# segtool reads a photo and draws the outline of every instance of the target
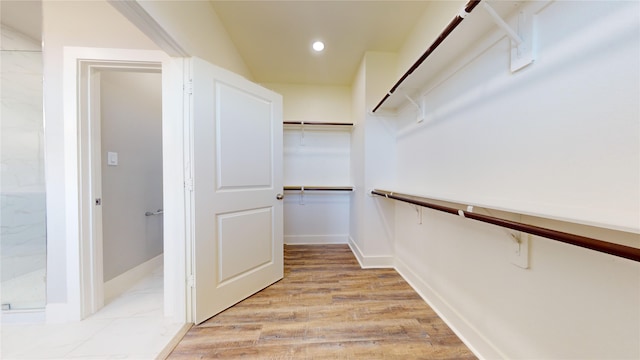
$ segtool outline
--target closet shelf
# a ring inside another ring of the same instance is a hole
[[[354,125],[353,123],[331,122],[317,122],[295,121],[284,121],[283,123],[284,127],[291,128],[297,128],[314,127],[318,128],[323,127],[335,129],[350,130],[352,129]]]
[[[440,34],[411,67],[407,70],[373,109],[373,113],[380,110],[391,112],[395,112],[397,108],[409,101],[419,107],[411,98],[416,96],[421,89],[444,69],[452,64],[461,53],[470,48],[479,40],[496,27],[494,20],[487,14],[477,10],[472,12],[482,0],[470,0],[464,6],[453,18]],[[493,1],[489,3],[497,15],[506,18],[515,12],[525,1]]]
[[[579,235],[519,222],[473,212],[473,206],[469,206],[466,211],[461,209],[454,208],[435,203],[440,201],[439,200],[413,195],[377,189],[373,189],[370,194],[380,196],[384,198],[391,199],[443,212],[458,216],[483,222],[542,237],[612,255],[640,262],[640,248],[632,247]]]
[[[326,191],[354,191],[354,186],[284,186],[284,191]]]

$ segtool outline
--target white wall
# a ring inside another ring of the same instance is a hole
[[[356,189],[352,199],[350,208],[349,241],[352,249],[364,248],[364,239],[362,235],[362,230],[364,223],[360,220],[363,209],[365,192],[364,153],[365,130],[364,121],[366,114],[365,98],[366,84],[365,72],[366,68],[365,58],[363,58],[352,84],[352,105],[351,112],[353,121],[355,126],[352,132],[351,143],[351,162],[350,166],[353,183]]]
[[[396,70],[396,76],[395,80],[399,79],[423,54],[428,46],[432,44],[437,36],[460,11],[468,1],[464,0],[449,0],[447,1],[431,1],[421,17],[399,51]],[[384,93],[378,94],[381,100]],[[474,12],[481,12],[483,9],[478,9]]]
[[[350,128],[309,126],[304,128],[285,126],[283,163],[284,167],[284,184],[295,186],[352,186],[350,172],[350,145],[351,135]],[[349,228],[349,211],[352,194],[347,192],[320,192],[306,191],[302,194],[298,192],[286,191],[284,202],[284,241],[288,244],[302,244],[347,243]],[[351,105],[350,88],[345,86],[324,86],[281,84],[268,83],[263,85],[283,95],[283,111],[284,121],[324,122],[351,123]]]
[[[66,303],[67,285],[66,231],[67,219],[65,215],[68,207],[76,204],[66,204],[65,169],[70,166],[77,166],[65,162],[65,157],[72,149],[65,147],[64,138],[63,105],[64,100],[63,87],[63,46],[78,46],[135,49],[157,49],[156,45],[118,13],[105,1],[43,1],[44,78],[45,146],[46,164],[45,162],[47,205],[47,304]]]
[[[640,231],[640,169],[638,153],[640,148],[638,139],[640,110],[636,104],[640,93],[637,82],[640,70],[635,63],[638,47],[632,45],[632,34],[638,29],[631,16],[612,13],[626,3],[593,2],[576,10],[571,22],[558,20],[560,11],[573,11],[571,2],[557,2],[541,11],[537,17],[538,57],[533,65],[511,75],[509,69],[509,44],[506,39],[485,47],[469,51],[477,56],[470,65],[443,71],[448,77],[444,83],[430,89],[425,101],[429,113],[423,124],[407,123],[398,149],[405,153],[422,153],[424,162],[433,165],[429,168],[412,166],[414,161],[399,156],[399,166],[407,169],[402,186],[410,190],[420,190],[430,196],[491,206],[628,231]],[[442,151],[456,161],[443,161]]]
[[[235,47],[221,21],[209,1],[181,1],[138,1],[141,6],[163,27],[166,32],[176,40],[189,55],[198,57],[243,76],[248,79],[252,79],[252,75]]]
[[[0,217],[2,221],[0,251],[1,260],[2,304],[11,304],[12,309],[45,307],[46,232],[45,221],[45,188],[44,165],[44,125],[42,109],[42,55],[40,42],[2,24],[1,35],[0,71],[1,75],[1,123],[0,152],[1,180],[0,198],[1,208]]]
[[[162,93],[161,73],[146,72],[102,71],[100,76],[101,114],[103,248],[104,279],[105,282],[153,258],[162,253],[162,216],[144,216],[145,212],[153,212],[163,208],[162,185]],[[112,166],[107,163],[107,152],[114,152],[118,154],[118,165]]]
[[[540,10],[537,19],[537,61],[516,74],[509,71],[509,47],[506,39],[485,43],[485,48],[469,49],[458,57],[471,59],[460,67],[443,69],[433,82],[423,84],[428,116],[422,124],[415,123],[415,109],[406,105],[398,117],[396,191],[458,200],[456,205],[480,204],[600,226],[596,227],[495,211],[490,213],[640,248],[640,191],[640,8],[638,2],[577,2],[557,1]],[[508,261],[514,243],[505,229],[425,209],[420,225],[414,207],[396,202],[395,227],[396,266],[478,354],[486,358],[615,359],[640,358],[640,264],[538,237],[531,237],[528,269],[518,268]],[[380,197],[379,204],[393,203]]]
[[[66,178],[67,174],[75,174],[75,150],[70,143],[65,144],[64,139],[75,136],[72,129],[68,134],[63,119],[63,104],[73,103],[65,97],[75,95],[63,93],[63,59],[65,46],[125,49],[158,50],[158,46],[104,0],[88,1],[43,1],[44,72],[45,84],[44,91],[46,176],[47,182],[47,315],[53,315],[52,321],[64,321],[78,316],[74,313],[78,299],[68,299],[68,283],[77,283],[73,267],[78,264],[67,256],[75,258],[76,254],[66,247],[68,239],[73,239],[77,234],[68,234],[67,229],[74,233],[78,227],[76,205],[64,203],[66,199],[74,196],[66,193],[72,189],[66,185],[74,183],[77,179]],[[225,32],[216,31],[203,37],[195,37],[189,32],[181,33],[182,27],[194,30],[208,28],[207,11],[198,13],[203,4],[209,10],[209,3],[194,1],[186,16],[180,16],[184,2],[161,5],[154,1],[159,14],[169,17],[172,11],[176,11],[176,19],[181,19],[177,25],[170,20],[158,21],[179,41],[179,45],[200,56],[235,71],[242,72],[243,63]],[[170,144],[169,149],[164,150],[165,163],[180,164],[182,160],[182,143],[173,136],[165,137],[165,142]],[[168,231],[176,254],[182,254],[184,247],[181,225],[175,224]],[[174,294],[165,294],[165,310],[171,312],[185,305],[183,293],[174,292]],[[182,185],[181,175],[172,170],[171,174],[165,173],[165,182],[168,176],[172,183],[165,184],[170,190]],[[170,81],[178,83],[179,79],[174,75],[184,67],[178,60],[162,65],[171,67]],[[184,258],[178,257],[170,260],[170,268],[184,268]],[[180,111],[178,103],[164,101],[168,112],[174,114]],[[179,124],[173,122],[165,124],[175,134],[181,132]],[[174,315],[183,320],[184,311],[178,310]],[[179,212],[180,203],[173,203],[172,210]],[[214,46],[205,42],[208,37],[215,40]],[[181,285],[177,283],[168,287],[165,279],[165,290]],[[164,89],[170,93],[179,86]],[[197,40],[187,47],[187,41]],[[165,251],[171,250],[165,242]],[[178,283],[185,277],[176,277]],[[191,22],[196,25],[192,26],[184,22]],[[165,192],[165,203],[169,198]],[[215,22],[213,15],[211,21]]]
[[[395,180],[395,123],[392,117],[371,114],[370,111],[391,86],[395,80],[395,72],[397,55],[391,53],[369,52],[365,55],[353,87],[353,114],[356,126],[352,139],[352,169],[357,188],[352,205],[354,209],[351,213],[350,244],[361,264],[366,267],[385,266],[393,266],[393,254],[394,226],[392,221],[394,208],[388,204],[381,204],[369,195],[371,188],[386,188],[392,186]]]

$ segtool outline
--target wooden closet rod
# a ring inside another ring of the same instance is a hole
[[[349,186],[284,186],[284,190],[287,191],[353,191],[353,187]]]
[[[512,229],[547,238],[589,249],[636,261],[640,261],[640,249],[586,237],[578,235],[508,220],[457,209],[432,203],[431,204],[430,199],[422,197],[375,189],[370,193],[387,198],[401,201],[444,212]]]
[[[284,121],[283,124],[286,125],[317,125],[338,126],[353,126],[353,124],[352,123],[348,123],[328,122],[313,122],[293,121]]]
[[[479,4],[481,0],[470,0],[464,7],[464,12],[467,14],[459,14],[455,16],[436,39],[422,55],[404,74],[395,84],[391,89],[382,99],[373,110],[375,113],[381,105],[394,93],[404,80],[416,70],[435,50],[453,31],[462,21],[466,15],[467,15]]]

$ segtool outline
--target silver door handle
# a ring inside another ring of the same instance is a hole
[[[284,194],[280,194],[280,193],[276,195],[276,199],[278,200],[282,200],[284,196],[282,195]]]

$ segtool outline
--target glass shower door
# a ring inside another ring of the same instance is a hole
[[[0,186],[0,281],[0,295],[3,311],[42,308],[46,302],[46,240],[45,199],[43,102],[42,97],[42,80],[43,74],[41,41],[5,23],[12,9],[7,8],[12,2],[2,2],[2,18],[0,58],[1,86]]]

